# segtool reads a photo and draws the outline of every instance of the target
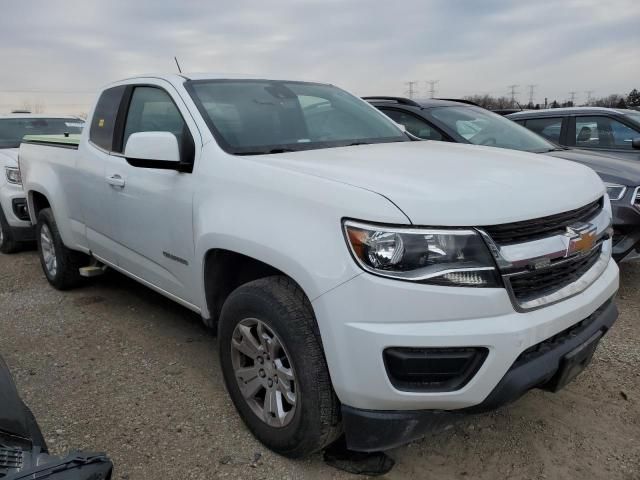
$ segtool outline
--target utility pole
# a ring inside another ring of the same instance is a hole
[[[510,89],[511,101],[511,105],[514,106],[515,104],[515,97],[518,92],[515,90],[520,86],[516,84],[515,84],[507,86],[509,87],[507,88]]]
[[[427,80],[425,83],[429,85],[428,89],[430,97],[430,98],[434,98],[436,90],[435,89],[435,85],[439,83],[439,80]]]
[[[417,89],[415,88],[418,83],[417,81],[409,81],[404,84],[408,86],[407,87],[406,93],[410,99],[414,99],[414,98],[417,93]]]
[[[572,106],[575,106],[575,100],[577,92],[575,91],[571,91],[570,93],[569,91],[570,97],[570,101]]]
[[[532,105],[533,105],[534,93],[535,89],[537,86],[538,85],[530,84],[532,85],[528,85],[529,91],[529,104]]]
[[[586,105],[589,106],[591,105],[592,97],[593,92],[594,94],[594,90],[589,90],[585,92],[587,95]]]

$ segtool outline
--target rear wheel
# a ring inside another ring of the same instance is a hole
[[[288,457],[302,457],[321,449],[336,439],[341,432],[339,417],[339,404],[332,387],[311,305],[301,289],[291,280],[281,275],[257,280],[241,286],[231,294],[223,306],[219,328],[219,348],[224,380],[231,397],[244,422],[256,437],[269,448]]]
[[[19,243],[14,240],[13,236],[12,231],[1,208],[0,209],[0,252],[7,254],[16,253],[19,249]]]
[[[68,249],[63,243],[52,212],[50,208],[39,211],[36,229],[36,235],[38,250],[42,267],[46,277],[50,284],[56,288],[62,290],[73,288],[83,282],[78,269],[87,263],[87,257],[82,253]]]

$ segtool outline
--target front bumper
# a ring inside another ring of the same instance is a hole
[[[619,314],[615,305],[610,299],[585,321],[584,326],[573,328],[551,340],[547,340],[537,347],[537,351],[521,355],[511,367],[485,400],[476,406],[459,410],[384,411],[359,409],[343,405],[342,414],[348,448],[358,451],[377,451],[390,449],[421,437],[427,432],[436,430],[469,414],[491,410],[512,402],[533,388],[554,389],[560,365],[566,355],[600,333],[604,335],[612,326]]]
[[[485,401],[522,352],[587,318],[615,294],[618,288],[618,267],[611,259],[605,270],[593,284],[581,293],[552,305],[524,313],[516,312],[506,290],[502,288],[475,288],[435,286],[398,281],[363,273],[312,301],[322,338],[323,345],[334,389],[342,404],[364,410],[454,410],[475,406]],[[475,375],[460,390],[439,392],[403,391],[394,387],[387,374],[382,353],[390,347],[440,348],[479,347],[488,349],[488,355]]]
[[[0,205],[9,226],[13,228],[23,228],[30,227],[31,223],[28,216],[23,215],[21,211],[23,207],[26,208],[26,201],[25,194],[21,185],[16,185],[5,182],[0,184]]]

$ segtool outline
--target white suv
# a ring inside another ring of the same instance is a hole
[[[21,243],[35,240],[33,227],[30,223],[26,200],[21,183],[17,160],[19,144],[25,135],[40,134],[77,134],[81,132],[84,122],[76,117],[26,114],[11,114],[9,115],[0,115],[0,252],[7,253],[12,253],[18,250]]]

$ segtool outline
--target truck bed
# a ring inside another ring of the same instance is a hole
[[[43,145],[55,147],[77,149],[80,142],[80,134],[71,134],[69,135],[28,135],[23,138],[23,143]]]

